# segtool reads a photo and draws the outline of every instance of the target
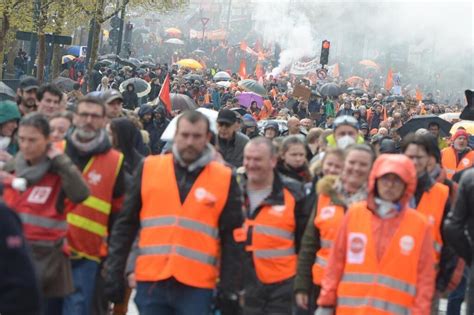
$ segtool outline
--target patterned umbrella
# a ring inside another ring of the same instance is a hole
[[[150,84],[146,81],[142,79],[138,78],[133,78],[126,80],[120,84],[119,90],[123,93],[126,89],[126,88],[129,84],[133,84],[135,88],[135,92],[136,92],[138,97],[141,97],[145,96],[149,94],[151,90],[151,88]]]

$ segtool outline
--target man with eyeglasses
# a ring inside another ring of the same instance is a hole
[[[217,119],[218,139],[218,148],[225,161],[236,168],[242,166],[243,162],[243,150],[249,139],[248,137],[238,131],[237,114],[233,111],[228,109],[224,109],[219,112]]]
[[[433,227],[432,231],[434,240],[435,258],[438,267],[437,283],[436,287],[438,293],[443,292],[446,288],[449,282],[451,274],[447,267],[452,263],[453,252],[452,249],[444,247],[441,229],[443,220],[450,208],[449,187],[441,183],[437,183],[430,175],[428,171],[428,167],[431,155],[433,155],[429,135],[422,135],[410,134],[403,139],[402,148],[404,155],[411,159],[415,167],[417,175],[417,184],[414,196],[409,203],[412,208],[417,210],[425,216]],[[436,299],[432,306],[437,307]]]
[[[79,101],[74,115],[72,132],[67,136],[63,144],[65,152],[82,172],[84,177],[88,184],[91,194],[88,199],[68,211],[67,219],[68,223],[67,242],[71,252],[71,261],[75,291],[64,299],[63,314],[89,314],[96,284],[96,280],[101,260],[107,255],[106,240],[108,233],[108,227],[112,226],[113,219],[121,206],[125,191],[123,167],[123,155],[117,151],[113,149],[105,131],[106,109],[102,96],[92,92]]]
[[[359,127],[357,119],[351,116],[339,116],[334,120],[333,127],[333,133],[328,136],[327,140],[329,146],[345,149],[349,146],[353,144],[360,144],[364,143],[364,139],[362,135],[359,134]]]

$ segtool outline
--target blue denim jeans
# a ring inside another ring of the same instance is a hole
[[[72,259],[71,261],[73,278],[74,292],[64,298],[63,310],[63,314],[74,315],[86,315],[91,314],[91,307],[94,291],[95,290],[96,276],[99,269],[99,263],[97,262],[86,259]]]
[[[213,294],[213,290],[191,287],[183,284],[173,279],[162,280],[164,281],[152,282],[138,282],[136,292],[135,302],[138,308],[140,315],[208,315],[210,311]]]
[[[447,312],[446,315],[460,315],[461,313],[461,306],[465,298],[467,284],[467,280],[469,275],[469,271],[467,267],[465,267],[463,275],[461,280],[459,284],[448,296]]]

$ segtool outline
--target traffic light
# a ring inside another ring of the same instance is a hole
[[[327,65],[328,63],[329,53],[330,47],[330,43],[328,40],[324,40],[323,39],[322,44],[320,59],[320,64],[323,65]]]
[[[110,46],[115,47],[118,45],[119,41],[120,33],[121,19],[116,15],[111,18],[110,23],[111,29],[109,32],[109,42]]]

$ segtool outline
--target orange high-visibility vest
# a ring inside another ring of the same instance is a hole
[[[67,213],[68,230],[67,235],[67,242],[72,252],[77,256],[96,261],[100,261],[100,258],[106,256],[106,237],[108,233],[108,227],[109,217],[112,209],[113,191],[116,179],[120,170],[123,160],[123,154],[113,149],[111,149],[104,153],[96,155],[91,158],[83,170],[83,176],[87,183],[90,190],[90,196],[80,204],[76,205],[72,210]]]
[[[435,252],[436,254],[436,262],[439,263],[443,242],[441,234],[441,226],[443,218],[444,211],[446,203],[449,197],[449,188],[441,183],[435,183],[428,192],[423,193],[422,197],[418,205],[417,210],[421,213],[425,215],[429,222],[432,226]]]
[[[318,197],[317,212],[314,221],[314,226],[319,230],[321,247],[317,252],[315,262],[313,265],[312,270],[313,283],[317,285],[321,285],[321,283],[327,263],[332,245],[337,235],[337,232],[344,216],[344,209],[342,206],[332,205],[329,195],[321,194]]]
[[[338,299],[336,313],[340,315],[385,314],[409,314],[414,304],[416,293],[418,263],[420,258],[422,245],[426,234],[431,227],[423,215],[412,209],[407,209],[400,213],[403,217],[400,224],[383,256],[379,262],[376,253],[376,241],[372,233],[372,218],[374,214],[368,209],[366,201],[354,205],[349,209],[348,216],[346,255],[344,270],[337,291]]]
[[[143,168],[141,192],[142,206],[140,213],[141,229],[139,239],[139,255],[137,259],[135,272],[137,281],[159,281],[173,277],[183,284],[194,287],[211,289],[215,288],[218,272],[217,266],[220,256],[220,246],[218,226],[219,219],[227,201],[232,175],[231,169],[216,162],[211,162],[203,169],[194,183],[185,200],[182,204],[176,179],[174,163],[172,154],[146,157]]]
[[[442,155],[442,166],[446,171],[448,179],[452,179],[453,175],[457,172],[470,167],[474,164],[474,151],[468,152],[457,164],[457,154],[454,148],[452,146],[446,148],[441,151]]]
[[[262,283],[269,284],[279,282],[293,277],[296,273],[297,258],[294,237],[294,233],[296,226],[294,213],[295,205],[295,200],[292,194],[284,187],[284,205],[263,205],[254,219],[247,219],[245,222],[245,228],[249,230],[251,238],[246,241],[250,244],[246,246],[246,251],[252,252],[253,260],[257,277]]]

